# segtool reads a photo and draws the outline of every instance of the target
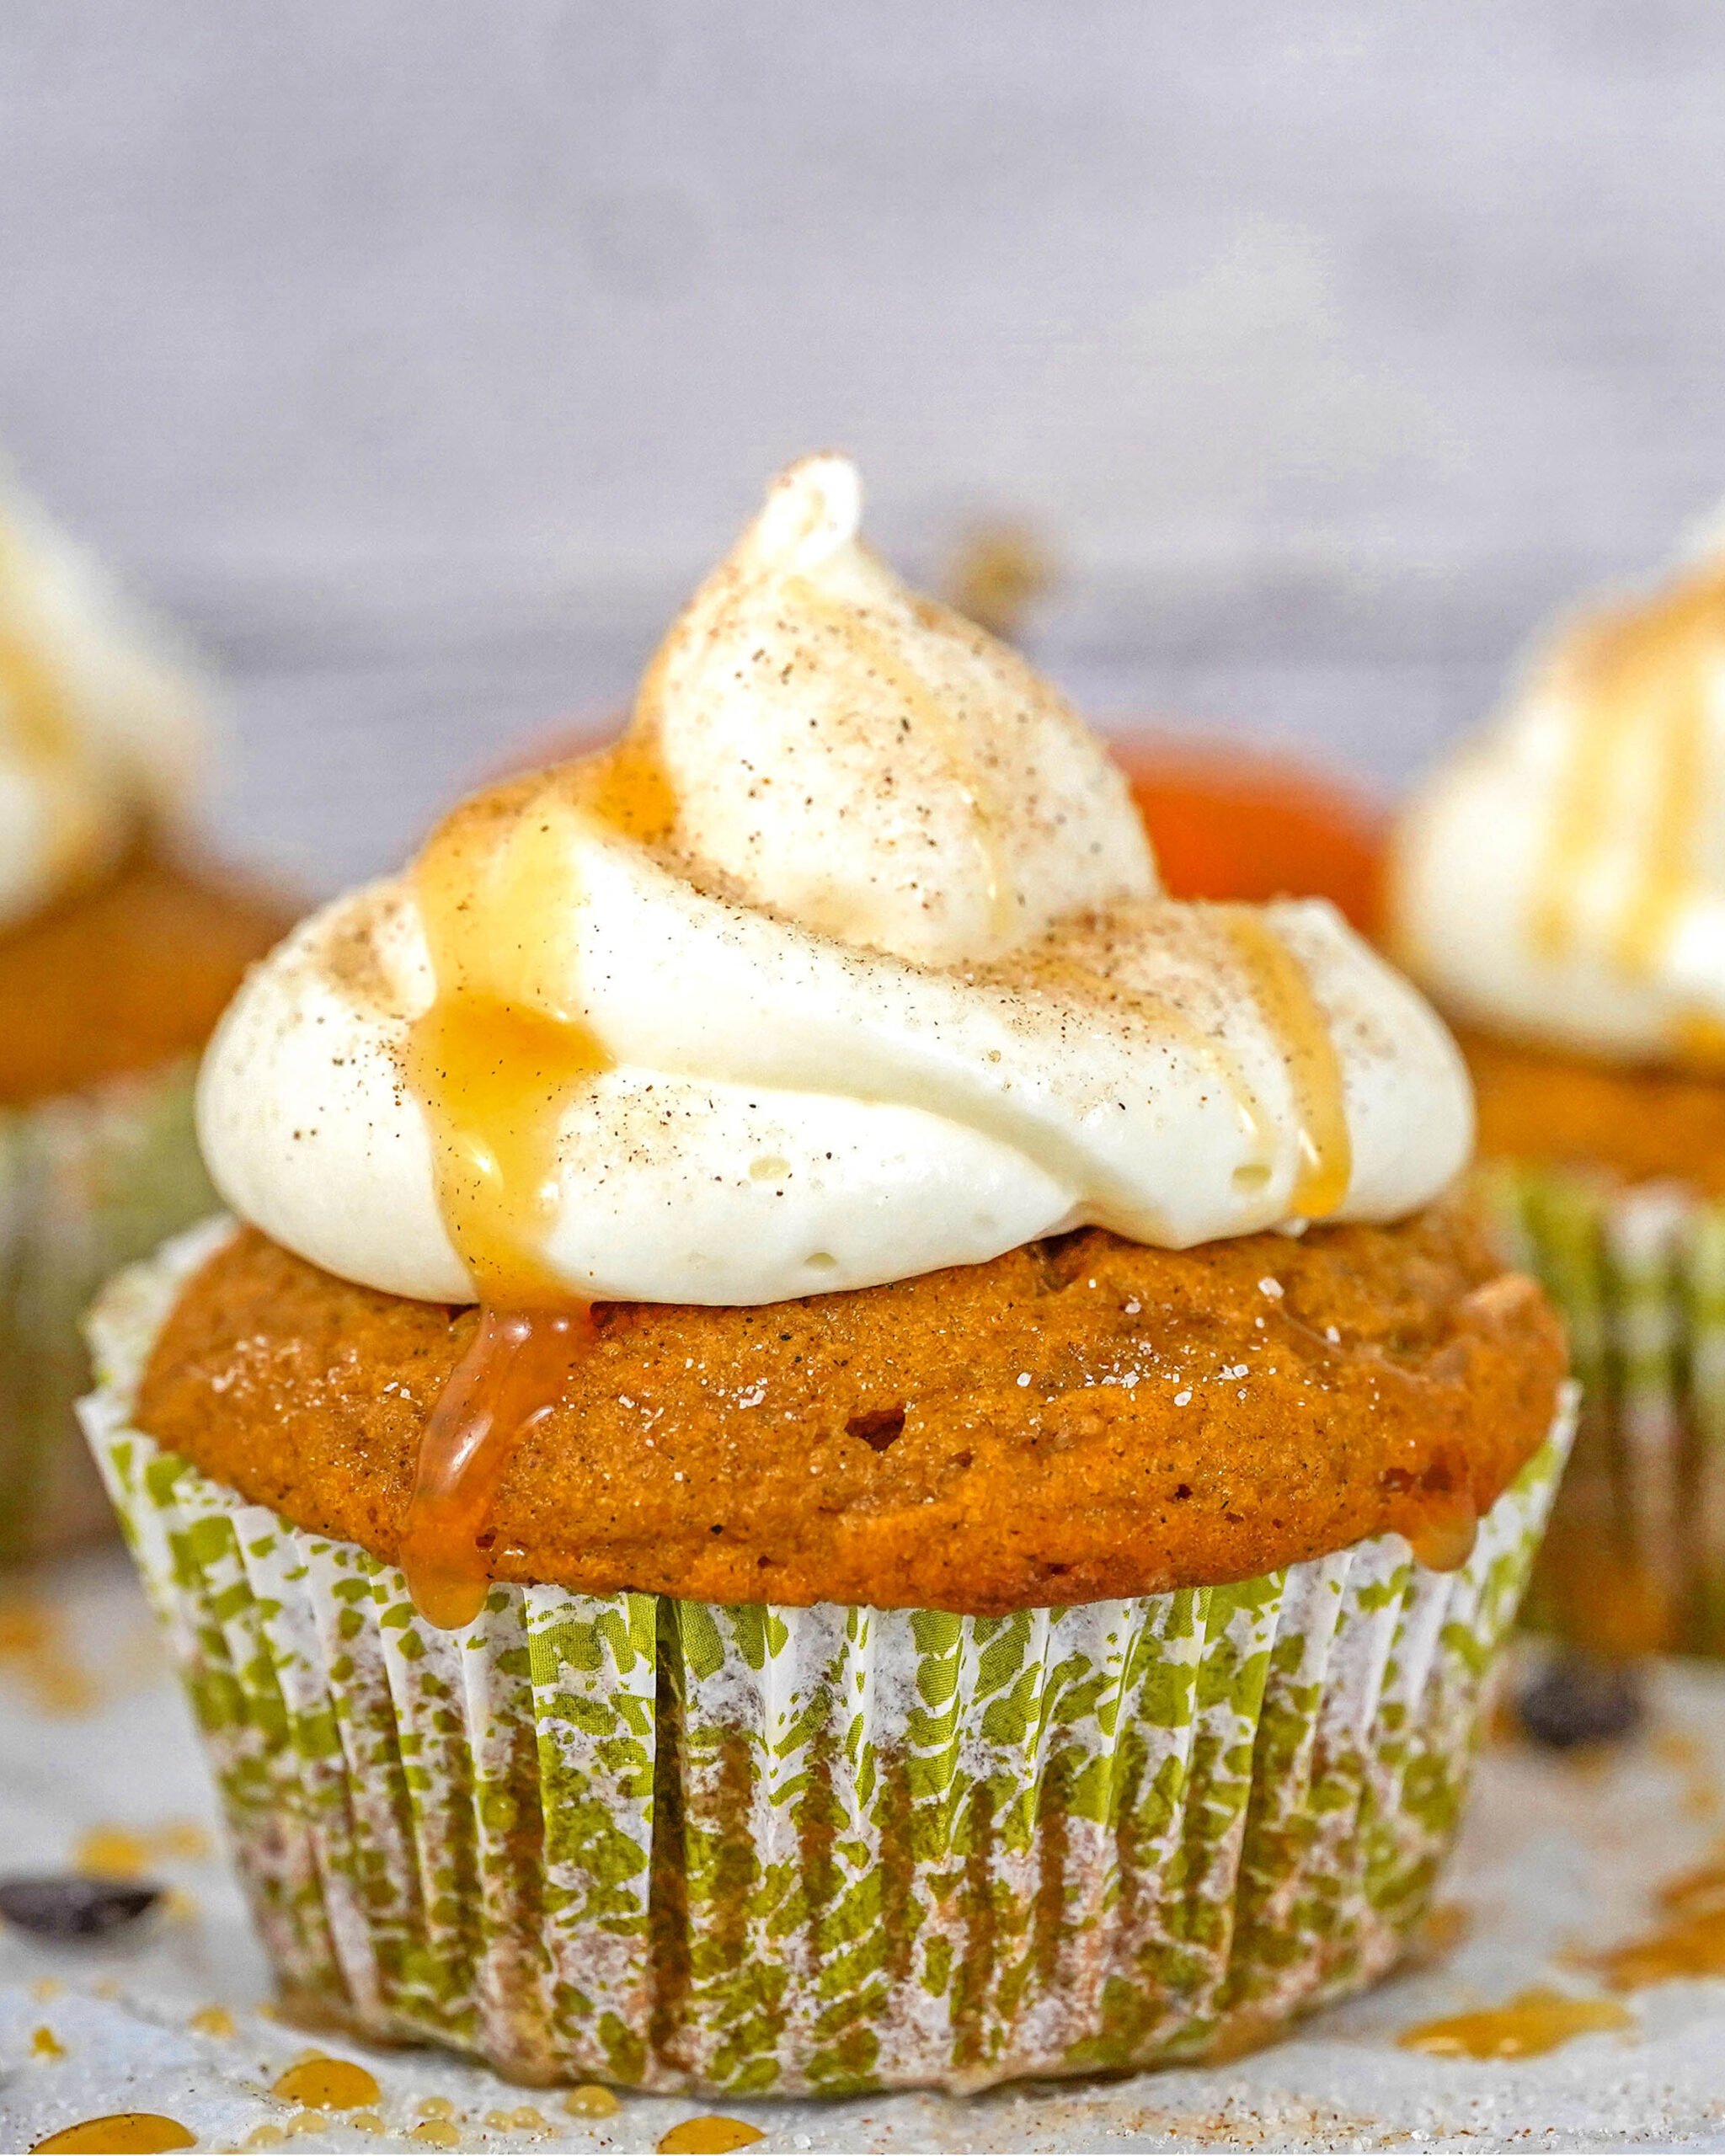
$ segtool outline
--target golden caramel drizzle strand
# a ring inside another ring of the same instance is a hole
[[[1611,929],[1610,954],[1619,969],[1642,977],[1658,961],[1678,912],[1694,888],[1698,816],[1703,792],[1707,699],[1725,656],[1725,572],[1715,568],[1653,606],[1606,619],[1589,634],[1569,664],[1566,687],[1578,704],[1580,735],[1571,757],[1536,886],[1531,926],[1536,950],[1547,958],[1558,958],[1574,948],[1587,891],[1621,803],[1629,759],[1647,758],[1653,769],[1653,790],[1633,875]]]
[[[590,1307],[551,1273],[542,1250],[555,1207],[558,1125],[574,1091],[612,1063],[603,1045],[566,998],[574,979],[575,895],[569,841],[575,802],[640,836],[671,821],[667,789],[649,758],[622,750],[563,773],[542,774],[499,789],[456,813],[431,840],[415,868],[415,889],[437,986],[434,1002],[410,1031],[407,1075],[431,1125],[441,1217],[482,1299],[478,1332],[439,1399],[421,1443],[414,1486],[403,1529],[400,1561],[416,1605],[429,1622],[449,1629],[469,1622],[483,1607],[489,1572],[478,1540],[515,1444],[558,1399],[593,1339]]]
[[[51,667],[22,639],[0,629],[0,692],[14,739],[30,760],[44,764],[64,760],[71,755],[74,736],[64,690]]]
[[[1251,985],[1252,993],[1287,1065],[1295,1102],[1301,1168],[1289,1203],[1292,1213],[1316,1219],[1332,1213],[1346,1195],[1352,1172],[1351,1142],[1346,1119],[1341,1065],[1326,1016],[1312,992],[1304,969],[1257,908],[1220,906],[1215,910]]]

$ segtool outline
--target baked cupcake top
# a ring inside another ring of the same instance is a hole
[[[1717,547],[1659,584],[1578,617],[1534,656],[1501,713],[1425,780],[1402,814],[1391,852],[1390,938],[1397,955],[1453,1016],[1503,1034],[1605,1059],[1714,1071],[1725,1066],[1725,552]]]
[[[112,872],[146,825],[173,818],[187,796],[198,757],[200,697],[188,667],[174,656],[168,636],[127,601],[88,554],[74,544],[19,491],[0,487],[0,931],[30,917],[67,894]]]
[[[848,461],[818,456],[793,467],[666,637],[615,750],[499,786],[455,812],[409,872],[325,908],[251,977],[212,1043],[201,1080],[200,1128],[211,1174],[237,1213],[340,1277],[414,1298],[527,1305],[577,1297],[737,1305],[877,1283],[995,1255],[1083,1223],[1172,1248],[1311,1217],[1384,1221],[1407,1214],[1450,1182],[1469,1153],[1471,1096],[1454,1044],[1421,999],[1321,901],[1207,906],[1165,899],[1123,779],[1095,737],[1013,651],[903,585],[857,538],[861,489]]]

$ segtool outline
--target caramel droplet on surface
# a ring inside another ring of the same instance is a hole
[[[121,1880],[136,1879],[147,1869],[152,1859],[151,1844],[142,1836],[122,1827],[97,1826],[84,1832],[74,1847],[72,1863],[77,1872],[97,1877]]]
[[[177,2120],[158,2114],[135,2112],[99,2116],[63,2129],[33,2144],[33,2156],[45,2156],[54,2151],[56,2156],[160,2156],[160,2153],[195,2148],[197,2137]]]
[[[272,2095],[316,2109],[346,2111],[376,2104],[381,2095],[379,2085],[371,2072],[345,2059],[321,2056],[291,2065],[272,2085]]]
[[[563,2108],[567,2113],[578,2117],[595,2118],[613,2116],[621,2107],[620,2099],[609,2089],[599,2084],[586,2084],[572,2089],[564,2099]]]
[[[727,2156],[727,2153],[748,2146],[764,2138],[763,2131],[738,2120],[718,2115],[704,2115],[681,2122],[671,2129],[657,2144],[659,2156]]]
[[[569,1310],[505,1311],[483,1307],[474,1339],[441,1392],[420,1444],[415,1482],[402,1534],[398,1561],[417,1609],[430,1625],[450,1630],[471,1622],[482,1610],[490,1581],[484,1553],[478,1545],[507,1465],[521,1437],[561,1398],[572,1370],[590,1348],[594,1335],[590,1308],[583,1304]]]
[[[1599,1972],[1613,1990],[1633,1990],[1678,1977],[1725,1975],[1725,1862],[1681,1873],[1660,1889],[1658,1899],[1668,1919],[1640,1938],[1586,1958],[1585,1965]]]
[[[458,2128],[451,2120],[437,2117],[426,2117],[411,2130],[409,2137],[425,2144],[446,2148],[458,2148],[462,2137]]]
[[[1478,1517],[1470,1502],[1461,1499],[1433,1509],[1407,1529],[1407,1538],[1416,1561],[1426,1569],[1438,1573],[1460,1570],[1471,1558],[1477,1540]]]
[[[66,2056],[65,2047],[59,2042],[50,2028],[45,2025],[37,2027],[33,2033],[31,2042],[31,2053],[39,2057],[59,2058]]]
[[[1619,2031],[1634,2026],[1634,2016],[1614,2000],[1574,1998],[1541,1986],[1522,1993],[1503,2007],[1429,2021],[1405,2031],[1397,2039],[1402,2047],[1433,2055],[1487,2060],[1531,2057],[1551,2052],[1577,2036],[1603,2031]]]
[[[220,2005],[212,2005],[198,2010],[189,2018],[188,2026],[195,2032],[215,2038],[225,2039],[233,2037],[236,2033],[236,2025],[230,2010]]]

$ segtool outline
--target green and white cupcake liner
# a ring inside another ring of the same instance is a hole
[[[84,1091],[0,1111],[0,1568],[19,1564],[112,1529],[109,1509],[78,1432],[72,1405],[89,1384],[89,1361],[78,1323],[93,1295],[117,1267],[139,1259],[168,1235],[206,1214],[213,1200],[193,1134],[192,1066],[179,1062],[162,1071],[109,1081]]]
[[[1725,1655],[1725,1205],[1673,1180],[1630,1184],[1581,1169],[1496,1163],[1479,1172],[1500,1221],[1506,1255],[1541,1280],[1568,1326],[1573,1370],[1583,1391],[1575,1454],[1554,1516],[1551,1562],[1536,1577],[1529,1618],[1549,1628],[1588,1634],[1587,1644],[1652,1646]],[[1613,1597],[1633,1597],[1639,1607],[1615,1610]]]
[[[720,1608],[653,1595],[497,1586],[472,1625],[446,1635],[421,1622],[397,1570],[242,1501],[131,1426],[137,1374],[182,1283],[227,1230],[212,1223],[115,1282],[91,1321],[102,1386],[83,1407],[85,1427],[184,1671],[262,1934],[289,2004],[376,2039],[440,2041],[529,2083],[599,2079],[649,2089],[838,2094],[918,2084],[969,2091],[1010,2078],[1133,2068],[1244,2049],[1289,2018],[1359,1990],[1392,1966],[1427,1903],[1458,1822],[1488,1666],[1514,1614],[1570,1436],[1572,1410],[1487,1518],[1466,1569],[1435,1576],[1394,1536],[1239,1584],[990,1619],[843,1606]]]

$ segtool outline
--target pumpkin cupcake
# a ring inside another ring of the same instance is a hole
[[[1540,1275],[1566,1318],[1583,1398],[1582,1433],[1546,1549],[1539,1609],[1585,1644],[1616,1653],[1655,1647],[1725,1652],[1725,557],[1716,556],[1570,623],[1535,659],[1499,718],[1426,780],[1400,819],[1391,867],[1391,947],[1457,1022],[1477,1090],[1481,1157],[1515,1252]]]
[[[198,764],[198,691],[157,629],[133,614],[89,560],[20,498],[0,499],[0,1567],[45,1554],[109,1526],[109,1515],[71,1411],[89,1374],[77,1320],[103,1278],[206,1210],[211,1199],[193,1139],[190,1064],[251,958],[269,947],[285,920],[227,878],[194,863],[176,835]]]
[[[668,634],[614,750],[505,782],[456,812],[406,873],[326,908],[254,972],[221,1026],[200,1081],[204,1150],[232,1211],[119,1278],[93,1321],[103,1378],[85,1425],[185,1669],[259,1921],[290,2004],[376,2037],[440,2040],[515,2076],[739,2093],[949,2087],[1228,2053],[1391,1967],[1428,1899],[1457,1820],[1485,1668],[1511,1618],[1566,1443],[1558,1326],[1450,1192],[1471,1139],[1466,1076],[1440,1023],[1324,903],[1189,905],[1165,898],[1121,772],[1051,689],[990,635],[908,591],[859,542],[856,471],[826,456],[797,465]]]

